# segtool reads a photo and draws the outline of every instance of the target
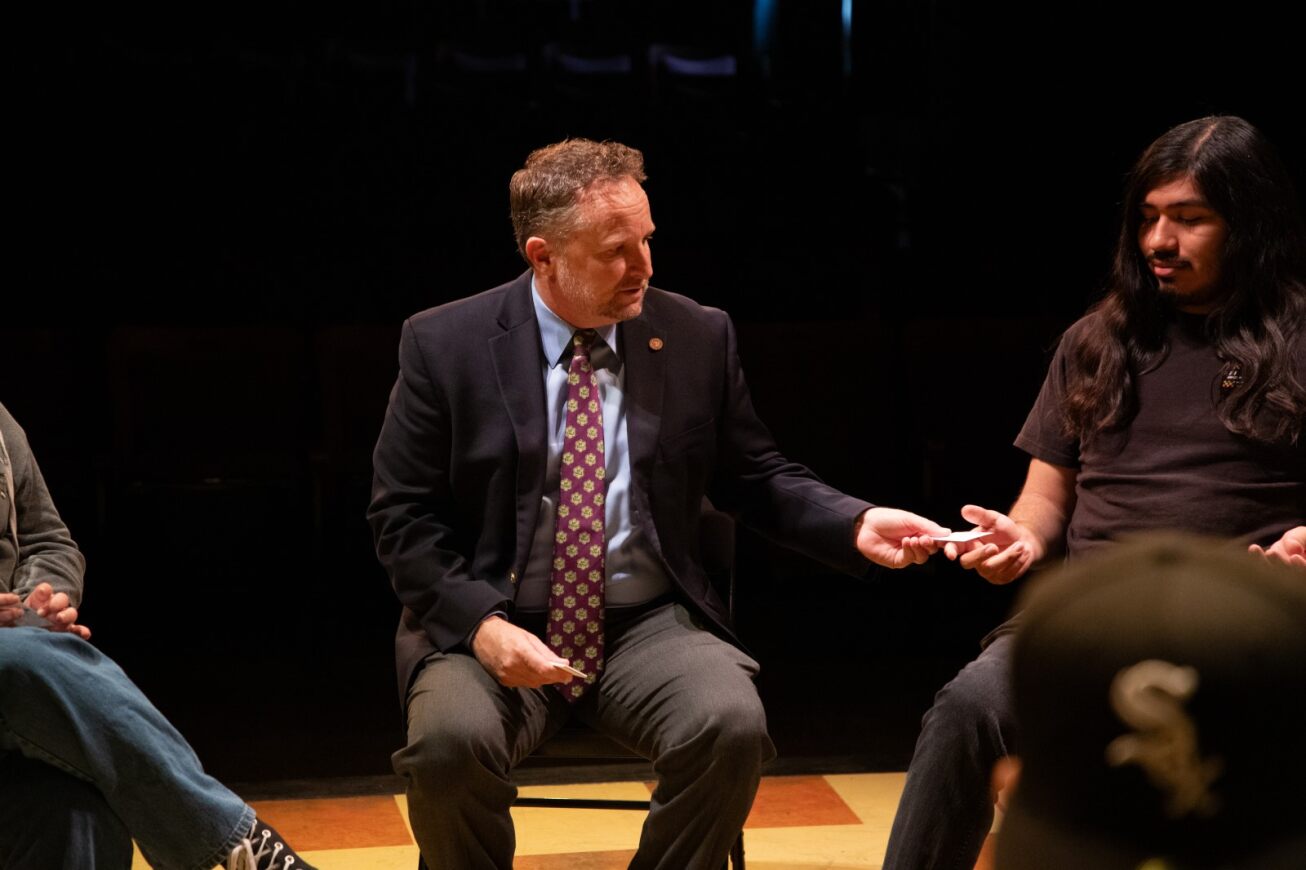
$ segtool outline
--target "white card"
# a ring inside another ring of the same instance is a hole
[[[932,536],[932,539],[937,542],[956,542],[958,543],[967,542],[995,534],[991,531],[970,530],[972,531],[957,532],[944,536]]]
[[[567,664],[559,663],[555,663],[554,667],[575,676],[588,679],[588,675],[585,673]]]

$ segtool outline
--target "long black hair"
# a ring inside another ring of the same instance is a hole
[[[1136,378],[1166,352],[1165,333],[1173,305],[1160,292],[1139,245],[1142,201],[1153,188],[1188,177],[1228,226],[1221,271],[1225,294],[1207,316],[1206,330],[1230,374],[1216,409],[1228,430],[1260,441],[1299,440],[1306,411],[1306,390],[1294,371],[1293,340],[1306,326],[1306,229],[1288,173],[1271,144],[1255,127],[1237,116],[1211,116],[1176,126],[1151,144],[1135,165],[1127,181],[1120,231],[1105,297],[1094,306],[1086,328],[1070,351],[1065,425],[1081,441],[1129,422],[1136,411]]]

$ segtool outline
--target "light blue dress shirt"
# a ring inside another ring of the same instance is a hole
[[[591,351],[603,409],[606,468],[605,526],[607,533],[605,599],[608,606],[626,606],[647,602],[670,590],[671,584],[659,558],[633,518],[635,511],[625,408],[625,370],[617,350],[617,326],[613,324],[596,329],[600,338]],[[543,496],[528,563],[516,599],[517,610],[545,610],[548,605],[565,416],[569,349],[576,328],[559,318],[542,300],[532,278],[532,294],[543,352],[542,374],[546,397],[548,460]]]

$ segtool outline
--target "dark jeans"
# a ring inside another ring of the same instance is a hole
[[[1010,657],[1013,634],[1001,634],[936,695],[934,705],[925,715],[888,844],[883,870],[968,870],[973,867],[993,820],[993,798],[990,786],[991,769],[998,760],[1014,751],[1015,729],[1010,682]]]
[[[16,752],[0,752],[0,791],[6,804],[4,828],[0,832],[0,866],[10,870],[129,870],[133,857],[131,836],[94,786],[47,764],[29,759]]]

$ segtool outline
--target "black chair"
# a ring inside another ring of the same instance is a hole
[[[647,763],[644,758],[604,735],[574,720],[568,723],[519,765],[519,769],[551,767],[596,768],[615,765],[626,769],[633,763]],[[706,508],[701,515],[699,536],[702,559],[714,586],[726,602],[728,615],[733,621],[735,582],[735,524],[730,515]],[[649,800],[528,797],[518,797],[514,806],[529,807],[649,811]],[[742,830],[732,847],[724,870],[745,870]],[[427,870],[425,863],[419,860],[419,870]]]

